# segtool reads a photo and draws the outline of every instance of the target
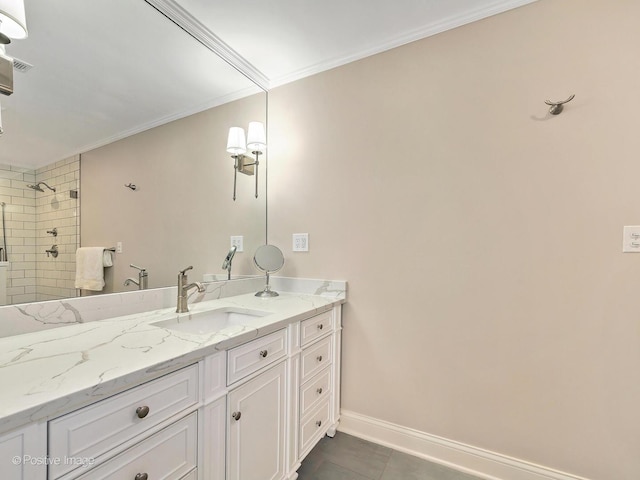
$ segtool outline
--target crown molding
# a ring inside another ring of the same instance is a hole
[[[401,34],[375,46],[321,62],[297,71],[272,79],[269,83],[269,89],[282,85],[325,71],[413,42],[492,16],[539,1],[537,0],[500,0],[479,8],[468,10],[462,14],[448,17],[442,20],[425,25],[417,29]]]
[[[149,4],[170,20],[221,58],[231,66],[261,88],[266,91],[270,88],[270,82],[268,78],[249,62],[186,10],[173,0],[144,0]]]

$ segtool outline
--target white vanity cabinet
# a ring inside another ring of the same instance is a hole
[[[283,329],[235,348],[228,351],[228,381],[231,390],[228,395],[227,419],[228,431],[227,454],[227,480],[260,480],[285,478],[285,426],[286,410],[288,403],[286,397],[286,382],[287,330]]]
[[[227,454],[228,460],[228,473],[227,480],[246,480],[283,479],[285,472],[285,415],[287,403],[285,396],[286,373],[284,360],[229,393],[228,400],[228,410],[229,414]]]
[[[116,479],[147,480],[294,480],[302,460],[325,434],[334,435],[339,421],[341,310],[339,305],[302,321],[282,322],[282,328],[229,349],[216,352],[179,369],[58,417],[0,435],[0,480],[96,480]]]
[[[196,475],[197,459],[197,413],[193,412],[185,418],[179,420],[136,444],[119,455],[93,468],[89,468],[86,473],[79,476],[77,480],[94,480],[125,479],[137,480],[170,479],[183,479]]]
[[[301,352],[300,357],[299,400],[299,430],[298,434],[299,442],[298,448],[300,460],[306,456],[311,449],[325,434],[334,435],[337,427],[339,413],[337,409],[339,387],[337,383],[340,375],[339,368],[339,362],[336,358],[340,351],[340,319],[336,309],[311,318],[301,322],[300,335]]]
[[[0,435],[0,479],[5,480],[45,480],[47,471],[46,462],[46,422],[37,424],[32,424],[15,431]]]
[[[50,480],[63,479],[133,478],[140,480],[147,478],[180,479],[197,466],[197,414],[195,410],[199,401],[199,365],[195,364],[70,413],[49,422],[48,450],[50,461],[48,476]]]

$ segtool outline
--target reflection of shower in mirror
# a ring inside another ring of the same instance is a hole
[[[53,192],[57,192],[56,191],[55,187],[50,186],[46,183],[42,181],[34,185],[30,184],[27,184],[27,187],[37,191],[44,192],[44,191],[41,186],[42,185],[43,185]]]

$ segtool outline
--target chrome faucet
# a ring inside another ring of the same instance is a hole
[[[139,290],[148,289],[148,273],[145,268],[139,267],[130,263],[130,267],[134,268],[139,270],[138,276],[138,280],[131,278],[127,278],[124,282],[124,286],[128,286],[133,283],[133,284],[137,285]]]
[[[176,313],[184,313],[188,312],[188,292],[191,288],[196,287],[199,293],[203,293],[205,291],[205,287],[199,282],[194,282],[190,284],[187,284],[188,280],[186,273],[189,270],[193,269],[193,266],[190,266],[179,272],[178,277],[177,306]]]
[[[222,269],[228,271],[228,280],[232,279],[231,278],[231,274],[232,262],[237,249],[236,245],[232,246],[227,255],[222,265]]]

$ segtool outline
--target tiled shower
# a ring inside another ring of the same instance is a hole
[[[80,223],[80,201],[78,193],[79,189],[80,167],[79,156],[75,156],[34,170],[0,164],[0,201],[5,202],[5,225],[8,262],[6,288],[6,303],[11,304],[62,298],[75,296],[74,282],[75,274],[75,251],[79,245]],[[55,188],[56,192],[44,188],[44,192],[36,191],[26,186],[42,181]],[[55,258],[45,252],[56,244],[59,254]],[[55,227],[57,235],[50,233]]]

